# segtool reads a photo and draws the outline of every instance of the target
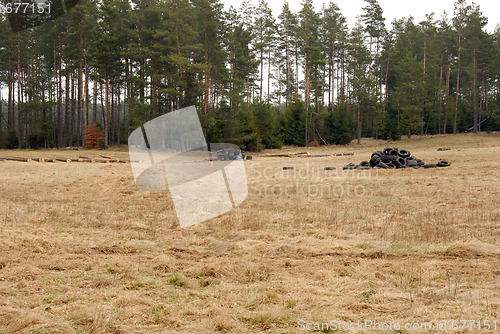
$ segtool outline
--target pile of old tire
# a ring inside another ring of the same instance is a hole
[[[353,163],[347,165],[342,169],[362,169],[381,168],[385,169],[392,168],[412,168],[417,169],[421,167],[426,168],[446,167],[450,166],[450,162],[442,160],[435,164],[427,164],[422,160],[412,156],[409,151],[402,149],[401,150],[396,147],[388,147],[381,151],[376,151],[371,156],[370,161],[364,161],[357,165]]]
[[[244,160],[245,156],[245,152],[239,149],[229,148],[228,149],[224,149],[220,150],[217,151],[217,160],[223,161],[230,160]]]

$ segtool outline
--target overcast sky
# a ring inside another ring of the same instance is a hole
[[[414,18],[416,24],[425,19],[425,14],[435,13],[435,18],[440,19],[444,10],[450,18],[453,13],[455,0],[378,0],[379,3],[383,10],[387,28],[391,29],[391,22],[395,19],[411,16]],[[482,14],[488,18],[488,23],[486,30],[491,33],[500,22],[500,1],[496,0],[477,0],[473,2],[481,7]],[[347,17],[350,26],[354,25],[357,15],[361,15],[362,9],[366,3],[362,0],[338,0],[334,2],[338,5],[341,10],[343,15]],[[283,0],[267,0],[270,7],[274,12],[276,17],[280,13],[284,2]],[[290,8],[295,12],[300,11],[302,0],[289,0]],[[242,1],[238,0],[222,0],[227,9],[231,5],[236,8],[239,8]],[[314,5],[316,10],[320,10],[323,2],[328,4],[329,0],[313,0]],[[253,4],[257,4],[257,0],[253,0]],[[473,1],[466,1],[470,4]]]

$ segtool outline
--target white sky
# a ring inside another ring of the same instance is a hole
[[[425,14],[435,13],[435,19],[440,19],[444,10],[447,12],[449,18],[451,18],[453,13],[455,0],[378,0],[379,3],[383,10],[386,21],[386,28],[390,30],[392,20],[404,17],[413,16],[415,24],[425,19]],[[475,0],[474,3],[479,6],[484,16],[488,17],[488,24],[485,29],[491,33],[500,22],[500,1],[496,0]],[[367,4],[362,0],[334,0],[341,10],[342,14],[347,17],[350,26],[352,27],[356,20],[356,16],[362,14],[362,8]],[[266,0],[276,16],[280,13],[284,2],[283,0]],[[289,4],[293,12],[300,11],[302,0],[288,0]],[[240,8],[241,0],[221,0],[225,5],[227,9],[231,5],[236,8]],[[330,0],[312,0],[317,11],[321,9],[322,3],[329,3]],[[257,0],[253,0],[253,4],[257,4]],[[468,4],[473,2],[468,0]]]

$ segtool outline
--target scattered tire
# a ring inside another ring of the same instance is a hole
[[[283,170],[294,170],[294,167],[283,167]]]
[[[342,168],[345,170],[350,169],[355,169],[356,167],[355,163],[352,162]]]
[[[423,168],[427,169],[428,168],[436,168],[437,166],[437,164],[425,164],[424,163]]]
[[[246,160],[252,160],[252,156],[251,155],[247,155],[245,156]]]
[[[437,165],[439,167],[449,167],[451,165],[450,162],[442,160],[438,162]]]
[[[336,167],[326,167],[323,169],[328,170],[336,170]]]
[[[367,161],[362,161],[360,164],[360,166],[365,167],[369,167],[370,165],[371,164]]]
[[[385,154],[384,153],[383,151],[377,151],[375,152],[371,155],[372,159],[374,156],[379,156],[379,157]]]

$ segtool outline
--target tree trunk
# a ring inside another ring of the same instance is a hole
[[[111,80],[111,96],[110,117],[110,123],[109,121],[110,126],[111,134],[109,142],[110,146],[115,144],[115,86],[114,77],[112,77]]]
[[[459,100],[460,82],[460,68],[461,48],[461,27],[459,30],[459,34],[458,55],[458,65],[457,78],[456,93],[455,110],[454,117],[453,130],[453,134],[457,134],[457,127],[458,107]]]
[[[209,88],[210,88],[209,83],[210,78],[208,60],[208,43],[207,22],[207,16],[205,16],[205,23],[204,36],[205,58],[205,82],[204,103],[204,114],[207,114],[208,110]],[[247,77],[248,79],[248,74]]]
[[[63,119],[62,102],[62,73],[61,75],[62,67],[62,57],[59,53],[58,78],[58,91],[57,95],[58,97],[57,114],[58,134],[58,147],[63,147],[64,145]],[[61,46],[59,43],[59,48],[61,48]]]
[[[270,101],[270,87],[271,69],[271,48],[269,45],[268,52],[268,74],[267,91],[267,102],[269,105]]]
[[[333,111],[334,106],[335,88],[335,40],[332,40],[332,59],[331,64],[332,68],[332,72],[331,77],[332,75],[331,86],[331,102],[332,113]]]
[[[441,64],[440,70],[439,97],[439,106],[438,125],[438,133],[441,133],[442,119],[443,98],[443,91],[442,87],[443,77],[443,67]]]
[[[289,45],[289,26],[287,22],[286,33],[286,90],[285,97],[286,95],[285,107],[287,108],[289,103],[290,97],[290,66]]]
[[[82,143],[83,139],[83,133],[82,128],[84,123],[83,110],[83,50],[82,46],[83,46],[82,36],[83,35],[79,34],[79,56],[78,79],[78,84],[77,82],[78,90],[77,115],[78,120],[77,133],[77,144],[78,146]]]
[[[8,130],[13,132],[14,130],[15,132],[15,124],[14,105],[14,84],[13,73],[11,65],[11,60],[9,56],[9,66],[8,97]]]
[[[309,125],[308,120],[309,122],[309,116],[310,94],[310,83],[308,58],[308,54],[306,52],[305,57],[305,105],[306,109],[305,122],[305,146],[308,147],[309,145],[309,136],[308,138],[309,132],[308,134]]]
[[[85,41],[85,108],[84,123],[84,127],[86,130],[89,124],[89,77],[87,61],[87,46]],[[83,144],[86,145],[86,143]]]
[[[449,63],[448,66],[446,77],[446,88],[445,105],[444,112],[443,110],[444,116],[443,133],[444,135],[447,131],[447,130],[448,110],[450,90],[451,65]]]
[[[362,126],[362,113],[360,101],[358,98],[358,102],[357,104],[358,108],[357,121],[357,143],[358,145],[361,144]]]
[[[105,72],[105,102],[104,123],[105,141],[105,145],[109,145],[109,79],[108,68],[106,65]]]
[[[17,73],[17,94],[18,96],[17,101],[18,123],[18,148],[21,149],[22,147],[23,132],[23,128],[22,115],[20,107],[21,103],[21,67],[20,69],[21,63],[20,38],[20,32],[18,32],[18,52]]]
[[[70,142],[69,146],[73,146],[73,135],[76,129],[76,109],[75,82],[75,76],[74,69],[71,73],[71,115],[70,136]]]
[[[121,144],[121,118],[120,111],[121,113],[121,88],[119,83],[118,82],[117,89],[117,103],[116,112],[117,136],[117,140],[116,142],[118,146]]]
[[[476,71],[477,67],[476,56],[476,49],[474,49],[473,54],[474,52],[473,61],[473,116],[474,120],[473,121],[473,132],[476,133],[480,130],[478,126],[479,122],[479,115],[477,105],[477,89],[476,84],[477,86],[476,77]]]
[[[259,102],[262,102],[263,83],[263,48],[261,48],[260,55],[260,61],[261,65],[260,74],[260,89],[259,98]],[[261,40],[261,45],[262,43],[262,38]]]
[[[372,38],[373,38],[370,34],[369,51],[369,69],[368,78],[371,78],[372,64]]]

